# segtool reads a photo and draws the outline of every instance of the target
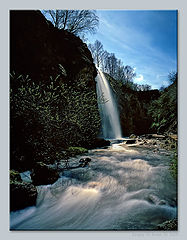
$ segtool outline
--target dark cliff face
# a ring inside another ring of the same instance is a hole
[[[11,158],[10,156],[11,167],[16,169],[20,167],[24,169],[33,165],[34,161],[39,161],[43,162],[60,158],[61,151],[71,146],[77,146],[92,147],[98,135],[100,125],[100,121],[97,102],[95,77],[97,73],[91,54],[86,45],[77,37],[66,31],[57,29],[48,21],[45,18],[40,11],[20,11],[14,10],[10,12],[10,114],[10,144]]]
[[[90,86],[94,87],[95,84],[93,80],[96,75],[96,71],[91,54],[86,45],[77,37],[66,31],[57,29],[48,21],[45,18],[40,11],[22,11],[12,10],[10,13],[10,72],[15,71],[22,74],[27,74],[35,81],[48,81],[50,76],[56,77],[59,73],[63,81],[69,82],[76,81],[77,76],[82,74],[82,71],[88,75],[87,82]],[[63,71],[60,71],[59,64],[60,64]]]

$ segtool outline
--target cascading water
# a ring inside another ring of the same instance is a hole
[[[58,181],[51,185],[41,186],[36,187],[38,190],[37,205],[19,211],[11,212],[10,221],[10,226],[11,230],[155,230],[158,224],[176,217],[177,213],[176,202],[176,184],[168,170],[168,166],[171,157],[163,155],[156,155],[150,151],[146,151],[142,148],[138,149],[123,147],[118,145],[118,148],[98,149],[90,151],[89,156],[92,160],[89,167],[72,169],[63,172],[61,177]],[[79,157],[71,159],[71,164],[77,164]]]
[[[89,166],[82,168],[74,168],[62,171],[61,176],[53,185],[37,186],[38,193],[36,205],[17,211],[10,213],[10,229],[13,230],[156,230],[158,225],[163,222],[177,217],[177,205],[176,182],[172,177],[168,170],[170,163],[171,156],[168,156],[166,151],[157,154],[148,148],[146,149],[140,145],[136,147],[129,147],[125,144],[113,144],[107,149],[100,149],[90,150],[86,156],[82,156],[83,158],[89,156],[92,160]],[[119,117],[116,104],[111,92],[109,84],[102,72],[98,69],[97,84],[98,98],[104,94],[105,103],[99,103],[101,113],[103,128],[103,137],[111,139],[121,138],[121,133]],[[72,167],[76,166],[80,159],[80,155],[69,160]],[[25,173],[21,178],[25,181]],[[62,162],[60,167],[64,167]]]
[[[99,105],[100,114],[102,122],[102,137],[106,139],[118,139],[122,138],[119,115],[116,102],[113,96],[109,83],[100,69],[98,67],[98,74],[96,78],[97,84],[98,106]]]

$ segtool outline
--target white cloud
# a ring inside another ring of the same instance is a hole
[[[139,74],[135,79],[135,81],[140,82],[144,80],[144,78],[142,74]]]

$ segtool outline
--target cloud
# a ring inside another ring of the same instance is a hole
[[[138,77],[135,78],[135,81],[140,82],[144,80],[144,78],[142,74],[139,74]]]

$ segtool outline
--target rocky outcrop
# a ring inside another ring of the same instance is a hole
[[[41,162],[37,162],[39,163],[36,163],[33,170],[31,174],[31,178],[33,182],[34,185],[39,186],[37,185],[42,185],[53,184],[59,177],[58,171],[55,169]]]
[[[10,13],[10,73],[16,72],[15,77],[10,77],[11,97],[11,116],[10,127],[11,167],[20,171],[25,171],[33,167],[34,162],[55,159],[57,154],[64,148],[66,149],[71,146],[91,148],[94,143],[99,131],[100,125],[100,120],[97,101],[95,77],[97,73],[91,54],[86,45],[80,38],[66,31],[55,28],[43,15],[40,11],[11,10]],[[16,104],[15,97],[18,102]],[[24,89],[18,90],[22,87]]]
[[[70,83],[75,82],[80,78],[84,78],[85,73],[88,75],[87,84],[94,88],[95,86],[93,79],[96,75],[96,71],[91,54],[87,47],[87,45],[82,42],[80,38],[64,30],[60,30],[56,28],[48,21],[45,18],[40,11],[24,11],[12,10],[10,13],[10,70],[15,71],[21,74],[25,74],[30,76],[32,80],[39,81],[49,81],[49,76],[53,76],[55,77],[60,74],[62,80]]]
[[[26,207],[31,206],[36,204],[37,192],[37,190],[35,186],[29,183],[22,182],[19,172],[12,170],[10,172],[10,211],[13,211],[25,208]]]

